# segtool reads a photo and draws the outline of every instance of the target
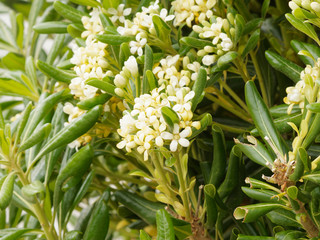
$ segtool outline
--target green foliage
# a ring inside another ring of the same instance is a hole
[[[193,6],[190,10],[184,0],[166,1],[109,0],[33,1],[4,1],[0,2],[0,13],[8,13],[9,22],[0,19],[0,239],[46,239],[50,240],[111,239],[115,238],[148,240],[219,239],[319,239],[320,221],[320,159],[319,155],[320,123],[320,99],[319,95],[320,51],[319,30],[320,4],[316,1],[224,0],[220,1],[189,1]]]

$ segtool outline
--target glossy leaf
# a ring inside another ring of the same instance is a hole
[[[87,16],[88,15],[83,12],[79,11],[72,7],[59,1],[55,1],[53,5],[55,10],[62,16],[67,19],[73,22],[82,23],[81,19],[83,16]]]
[[[224,66],[236,59],[238,57],[238,53],[233,51],[229,51],[231,52],[228,52],[219,58],[217,62],[217,66],[220,67]]]
[[[301,21],[303,20],[298,19],[291,14],[290,13],[286,13],[288,14],[285,14],[286,19],[297,29],[302,32],[309,36],[311,38],[318,43],[319,46],[320,44],[320,42],[318,37],[314,29],[311,24]]]
[[[258,92],[253,82],[252,81],[248,81],[245,86],[245,96],[247,105],[249,109],[250,114],[258,130],[261,137],[265,139],[267,137],[271,143],[277,150],[283,156],[287,154],[287,147],[278,132],[273,121],[269,111]]]
[[[88,79],[86,82],[86,84],[96,87],[100,89],[113,96],[116,96],[114,91],[116,87],[113,85],[107,82],[96,79]]]
[[[244,57],[252,50],[256,47],[259,41],[260,37],[260,29],[258,29],[254,32],[253,33],[248,40],[244,49],[242,52],[241,56]]]
[[[248,141],[252,144],[248,144],[242,143],[239,140],[235,139],[235,142],[242,152],[249,158],[254,162],[265,167],[269,167],[273,165],[273,158],[269,151],[265,148],[263,144],[255,138],[251,136],[247,136]]]
[[[238,146],[234,146],[231,151],[226,175],[224,180],[218,189],[218,193],[221,198],[222,199],[228,196],[235,187],[237,186],[240,179],[240,163],[242,155],[242,154]]]
[[[98,41],[109,44],[113,46],[119,46],[124,42],[128,42],[133,41],[136,39],[132,36],[125,36],[119,35],[107,34],[103,34],[101,35],[97,35],[96,37]]]
[[[108,202],[110,197],[110,193],[107,189],[102,195],[96,204],[93,210],[92,214],[90,218],[85,232],[83,238],[83,240],[89,240],[93,239],[98,240],[105,240],[106,237],[108,233],[109,225],[109,211]]]
[[[67,29],[68,23],[55,21],[51,21],[53,22],[47,22],[39,23],[34,26],[33,25],[33,30],[37,32],[37,33],[44,34],[48,34],[57,33],[55,34],[63,33],[67,33]]]
[[[273,203],[259,203],[257,204],[249,205],[245,206],[237,207],[234,212],[234,217],[238,220],[243,219],[243,223],[244,221],[246,223],[255,221],[256,219],[262,216],[263,216],[269,212],[280,208],[285,208],[285,206],[279,204]]]
[[[298,55],[301,60],[306,64],[308,64],[312,66],[314,65],[314,61],[313,59],[318,59],[320,56],[320,48],[317,46],[313,44],[303,42],[296,40],[292,40],[290,43],[295,52],[298,53],[302,50],[309,52],[312,56],[313,58],[312,60],[312,58],[302,55]]]
[[[299,81],[300,81],[300,74],[303,69],[301,67],[279,55],[269,50],[265,52],[265,54],[266,58],[272,67],[281,72],[291,79],[292,81],[296,83]]]
[[[157,211],[156,215],[157,233],[157,240],[175,240],[175,235],[174,231],[173,224],[169,215],[164,209],[161,209]]]
[[[65,82],[66,83],[70,83],[71,79],[75,78],[77,75],[73,73],[63,70],[56,68],[38,59],[37,66],[39,69],[41,71],[49,77],[51,77],[57,81]]]
[[[138,216],[147,223],[153,225],[156,223],[156,214],[157,210],[165,208],[163,207],[165,206],[161,204],[156,202],[152,202],[141,197],[135,194],[125,191],[116,191],[114,194],[117,200]]]
[[[220,127],[219,127],[215,125],[212,126],[213,146],[213,160],[210,175],[209,181],[208,183],[213,185],[217,188],[225,175],[226,161],[226,147],[225,142],[224,135]]]

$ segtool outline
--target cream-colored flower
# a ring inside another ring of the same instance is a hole
[[[177,151],[178,147],[178,145],[181,145],[183,147],[189,147],[190,143],[188,139],[186,138],[190,136],[192,132],[190,127],[185,128],[185,129],[180,132],[180,128],[178,124],[174,124],[174,127],[172,133],[168,132],[165,132],[161,133],[161,137],[165,140],[167,140],[171,141],[170,144],[170,151],[174,152]]]
[[[130,15],[132,9],[130,8],[128,8],[124,9],[125,5],[124,4],[120,4],[117,9],[113,8],[109,8],[107,11],[108,14],[113,15],[110,18],[110,20],[114,23],[118,21],[119,19],[119,22],[124,23],[125,21],[125,17],[129,15]]]

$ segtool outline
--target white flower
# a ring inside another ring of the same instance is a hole
[[[127,61],[125,61],[124,65],[126,69],[128,69],[131,73],[132,76],[136,78],[139,75],[138,66],[136,59],[134,56],[130,56]]]
[[[130,41],[129,46],[130,44],[130,50],[131,54],[135,54],[136,53],[140,56],[144,55],[143,54],[143,50],[142,48],[146,45],[147,41],[147,39],[142,37],[141,38],[141,33],[138,33],[136,36],[136,41]]]
[[[172,2],[172,6],[174,11],[175,18],[174,23],[175,26],[179,26],[184,23],[186,23],[188,27],[192,27],[192,21],[194,20],[198,21],[197,20],[201,23],[205,20],[209,19],[213,14],[212,9],[216,3],[216,0],[176,0]]]
[[[119,34],[122,35],[136,35],[138,32],[139,28],[140,27],[129,20],[125,20],[124,25],[124,27],[120,26],[117,28],[117,32],[121,33]]]
[[[165,132],[161,133],[161,137],[165,140],[171,140],[170,146],[170,150],[173,152],[177,151],[178,145],[179,144],[183,147],[187,147],[191,144],[190,143],[188,139],[185,139],[190,136],[192,132],[190,127],[185,128],[184,130],[180,132],[180,128],[178,124],[174,124],[173,132],[172,133],[168,132]]]
[[[216,60],[216,55],[205,55],[202,60],[202,63],[207,66],[209,66],[215,62]]]
[[[232,40],[224,33],[222,33],[218,36],[222,39],[221,46],[223,51],[230,51],[232,49],[233,45]]]
[[[99,16],[100,12],[97,8],[93,8],[93,9],[90,14],[91,17],[83,16],[81,20],[82,20],[83,25],[86,30],[87,31],[82,32],[81,37],[84,38],[88,37],[89,35],[93,35],[100,34],[104,32],[104,28],[103,27]]]
[[[120,4],[117,9],[113,8],[109,8],[107,11],[108,14],[112,15],[112,17],[110,17],[110,20],[114,23],[118,20],[120,21],[118,22],[124,23],[125,21],[125,17],[131,14],[131,8],[128,8],[124,9],[125,5],[124,4]]]

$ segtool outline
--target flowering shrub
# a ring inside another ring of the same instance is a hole
[[[318,37],[320,2],[313,0],[276,1],[238,0],[157,0],[129,1],[86,0],[55,1],[33,0],[0,3],[0,14],[9,15],[10,23],[0,20],[0,47],[1,51],[0,80],[0,103],[0,239],[82,239],[86,240],[125,239],[180,239],[319,239],[320,174],[319,169],[320,97],[319,91],[320,61],[320,41]]]

